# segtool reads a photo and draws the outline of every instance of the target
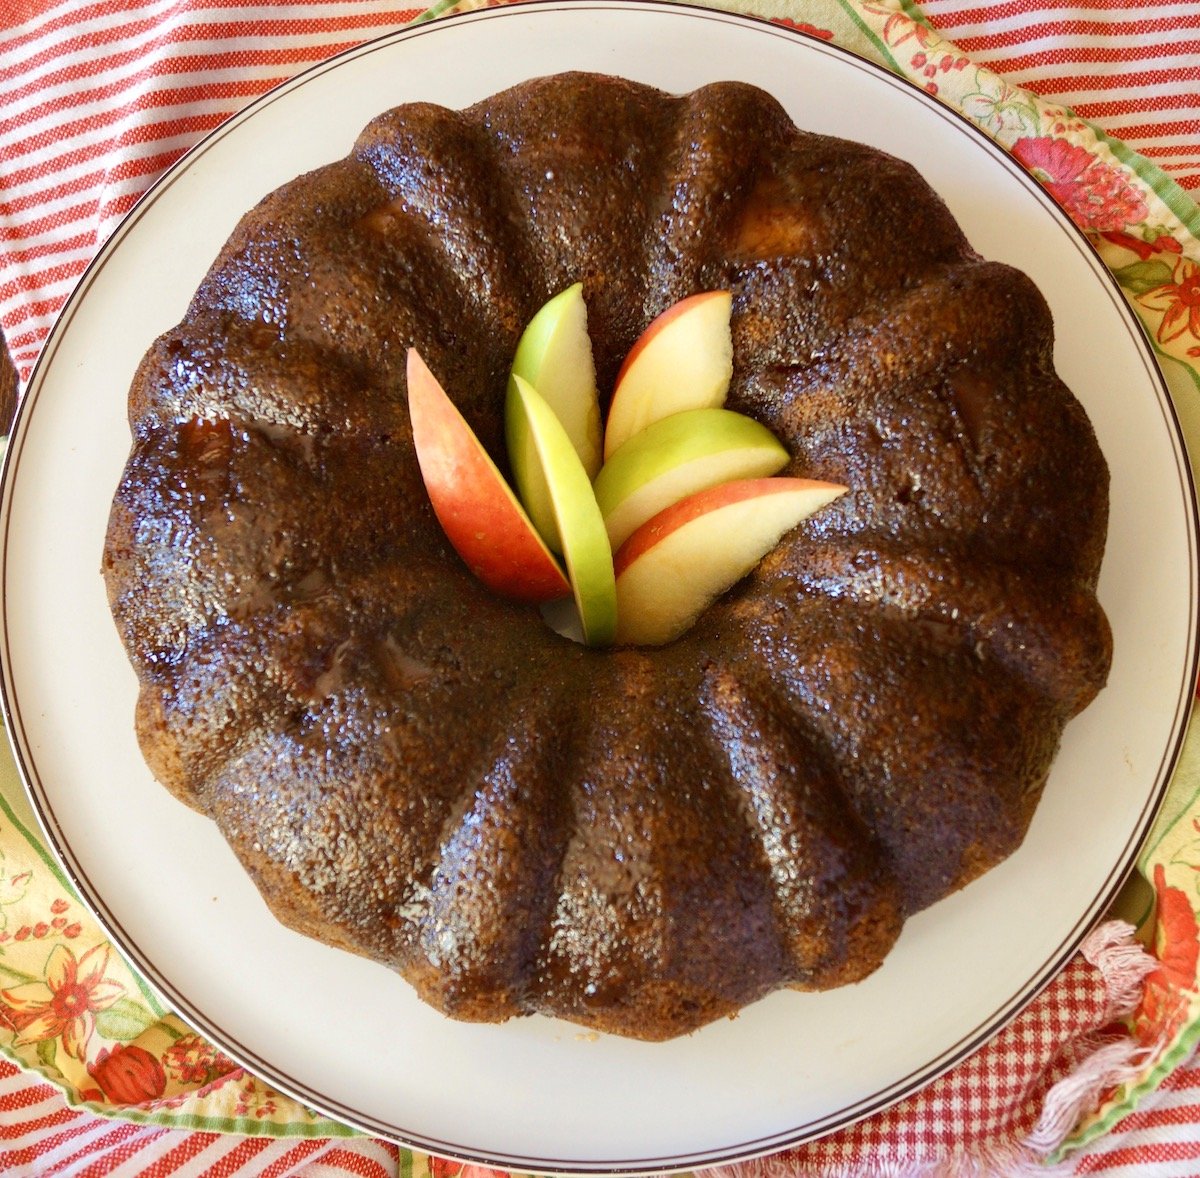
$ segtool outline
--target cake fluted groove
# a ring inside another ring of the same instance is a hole
[[[647,231],[648,263],[642,314],[647,324],[674,303],[696,292],[735,286],[728,262],[729,243],[736,235],[746,202],[792,126],[780,108],[759,90],[736,82],[711,83],[675,100],[669,134],[664,147],[662,174],[656,185],[662,194],[661,205]],[[745,135],[748,125],[756,128],[753,136]]]
[[[410,461],[412,439],[404,437],[407,422],[396,422],[388,442],[339,434],[317,441],[312,435],[220,418],[194,419],[143,437],[133,451],[112,510],[104,560],[109,567],[119,563],[127,572],[112,599],[127,644],[160,661],[178,656],[197,635],[227,619],[245,621],[285,603],[302,603],[322,593],[334,579],[419,553],[440,551],[444,541],[431,517],[402,510],[423,489]],[[372,491],[352,518],[338,522],[329,513],[327,504],[365,483]],[[155,603],[171,593],[175,607],[164,614]]]
[[[705,674],[700,704],[710,720],[712,756],[728,765],[731,792],[760,850],[771,884],[777,931],[790,970],[783,981],[796,989],[822,989],[859,980],[879,966],[900,932],[904,903],[881,848],[846,803],[828,766],[826,751],[780,702],[772,685],[747,665],[713,666]]]
[[[427,1001],[458,1017],[494,1020],[537,1011],[542,952],[554,911],[563,855],[575,824],[574,799],[569,784],[575,764],[573,732],[581,709],[556,676],[544,676],[509,702],[518,723],[497,732],[489,749],[444,820],[427,904],[420,922],[420,942],[424,960],[410,975]]]
[[[156,777],[189,806],[207,813],[212,801],[210,782],[232,758],[286,726],[294,701],[274,671],[275,644],[267,630],[231,622],[206,628],[167,666],[155,667],[143,675],[136,712],[136,731],[141,748]]]
[[[665,197],[663,188],[679,100],[659,101],[635,83],[583,73],[568,73],[531,82],[487,99],[466,111],[492,141],[498,182],[507,190],[519,194],[522,205],[519,233],[528,243],[531,263],[521,280],[535,301],[530,310],[576,282],[583,282],[598,383],[605,404],[624,356],[646,325],[643,307],[661,296],[661,282],[648,272]]]
[[[744,599],[730,603],[726,624],[741,626],[745,647],[773,667],[776,688],[801,727],[811,730],[837,770],[837,786],[849,807],[885,850],[908,913],[918,911],[970,881],[1017,849],[1024,837],[1058,745],[1064,712],[1029,691],[1022,677],[997,663],[982,664],[956,634],[935,626],[918,626],[899,616],[851,601],[839,601],[835,610],[822,609],[819,597],[752,607]]]
[[[877,319],[915,287],[927,284],[948,268],[978,260],[953,217],[911,165],[858,144],[823,137],[792,126],[741,202],[732,233],[724,244],[735,301],[734,342],[739,370],[754,371],[767,367],[818,364],[832,354],[856,322]],[[880,215],[889,209],[906,209],[904,216]],[[860,226],[861,232],[846,232],[846,225]]]
[[[301,450],[329,437],[351,435],[377,439],[395,431],[402,416],[399,404],[384,394],[363,368],[349,363],[339,349],[296,338],[283,338],[276,326],[225,312],[203,313],[159,336],[140,363],[131,391],[129,421],[136,438],[178,427],[190,421],[212,421],[221,418],[265,430],[282,443]]]
[[[520,214],[520,193],[505,183],[501,156],[495,140],[474,112],[454,111],[430,104],[416,104],[379,116],[366,127],[355,142],[354,155],[373,171],[386,198],[366,213],[358,224],[367,243],[394,259],[401,308],[415,295],[424,301],[419,313],[428,321],[411,337],[431,365],[442,359],[471,364],[463,342],[470,340],[486,354],[509,352],[536,306],[535,293],[527,289],[536,266]],[[445,347],[432,349],[429,335],[441,333]]]
[[[239,317],[289,342],[338,355],[342,367],[361,374],[360,382],[389,400],[402,401],[407,350],[415,345],[461,406],[477,421],[479,401],[501,379],[516,338],[515,327],[497,340],[493,319],[464,288],[457,262],[419,214],[380,217],[394,196],[370,163],[352,156],[317,169],[272,194],[242,220],[195,295],[188,317],[210,315]],[[479,339],[479,347],[463,348],[463,338]],[[297,199],[297,187],[314,199]]]
[[[699,669],[677,646],[652,654],[629,648],[614,650],[596,664],[595,698],[603,702],[579,736],[574,828],[561,864],[557,903],[542,963],[543,1002],[560,1016],[600,1030],[653,1039],[669,1038],[728,1014],[779,986],[790,971],[774,929],[775,917],[759,846],[750,834],[728,784],[728,769],[711,758],[707,718],[696,709]]]
[[[501,649],[495,636],[498,603],[486,593],[419,604],[410,585],[373,581],[341,594],[335,610],[328,602],[316,621],[325,635],[318,644],[301,640],[314,632],[311,620],[279,645],[273,665],[287,669],[291,710],[271,741],[244,748],[216,774],[209,810],[248,869],[273,896],[276,914],[291,926],[311,931],[320,914],[334,912],[346,945],[418,979],[429,961],[421,942],[448,814],[475,788],[483,766],[495,763],[496,745],[492,730],[480,724],[463,729],[452,748],[435,752],[429,737],[443,715],[464,715],[476,708],[498,715],[529,680],[550,677],[550,660],[569,669],[571,661],[534,613],[521,651]],[[465,658],[444,639],[448,629],[463,627],[474,636],[473,649]],[[413,602],[407,615],[396,616],[394,600]],[[401,780],[417,788],[399,789]]]
[[[1004,264],[955,257],[935,264],[878,293],[877,298],[845,307],[841,318],[823,304],[819,327],[829,331],[814,353],[811,341],[796,342],[784,316],[768,321],[775,338],[772,348],[760,351],[748,340],[743,363],[764,387],[760,399],[782,380],[806,377],[806,387],[825,387],[830,401],[817,407],[827,420],[864,411],[894,399],[952,365],[970,363],[986,374],[1002,375],[994,363],[1003,348],[1011,353],[1013,337],[1024,343],[1018,361],[1026,371],[1043,365],[1052,342],[1050,312],[1025,276]],[[754,387],[751,383],[744,393],[747,405],[754,405]],[[781,432],[789,432],[787,416],[777,422]],[[798,403],[791,411],[803,414],[809,407]],[[987,313],[980,319],[973,315],[979,309]]]
[[[1102,555],[1108,507],[1108,473],[1092,431],[1073,398],[1048,365],[1052,336],[1048,309],[1014,270],[987,263],[970,263],[943,272],[899,297],[891,316],[871,323],[858,319],[836,351],[818,363],[749,373],[731,389],[730,404],[772,427],[792,454],[788,473],[828,479],[851,489],[813,524],[816,532],[891,534],[917,549],[945,548],[998,561],[1018,561],[1093,585]],[[987,310],[985,326],[973,326],[967,305]],[[1013,337],[1025,342],[1019,356],[1011,356]],[[1046,436],[1056,437],[1055,448],[1043,444]]]
[[[367,166],[349,158],[317,168],[272,192],[240,220],[196,292],[189,307],[189,319],[208,313],[233,315],[284,335],[299,336],[303,324],[310,339],[339,351],[347,360],[366,365],[380,357],[379,339],[388,326],[363,313],[371,295],[349,262],[355,251],[350,247],[361,215],[385,200],[377,179]],[[297,199],[300,192],[311,194],[316,200]]]

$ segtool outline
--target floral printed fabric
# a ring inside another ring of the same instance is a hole
[[[0,1047],[22,1066],[40,1072],[76,1103],[102,1113],[176,1127],[288,1136],[339,1136],[351,1132],[266,1088],[157,1003],[87,915],[38,838],[10,762],[0,766]],[[1194,203],[1159,171],[1063,108],[1040,100],[973,63],[926,24],[915,9],[897,0],[723,0],[712,5],[765,17],[851,50],[900,74],[956,109],[1006,148],[1039,179],[1085,232],[1113,271],[1164,363],[1185,428],[1200,433],[1200,215]],[[1200,986],[1198,982],[1200,883],[1200,746],[1193,740],[1187,748],[1164,813],[1142,859],[1142,872],[1154,891],[1156,967],[1123,1033],[1143,1045],[1144,1064],[1078,1124],[1067,1148],[1109,1128],[1189,1053],[1200,1035]],[[405,1162],[417,1172],[454,1173],[457,1168],[414,1156]],[[484,5],[490,0],[468,0],[457,6],[444,2],[421,19]]]
[[[71,1103],[104,1113],[181,1127],[294,1136],[348,1136],[349,1128],[315,1115],[248,1074],[161,1005],[118,954],[77,898],[38,838],[10,757],[0,756],[0,1046],[10,1058],[61,1087]]]

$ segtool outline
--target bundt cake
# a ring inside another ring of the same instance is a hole
[[[1027,276],[975,254],[946,207],[909,165],[868,147],[798,130],[773,98],[749,85],[719,82],[678,97],[611,76],[568,74],[531,80],[460,112],[420,102],[385,112],[362,131],[349,156],[286,184],[242,218],[177,325],[150,346],[129,393],[132,450],[113,505],[103,563],[113,614],[140,683],[136,733],[155,777],[218,825],[277,917],[306,934],[389,965],[447,1015],[490,1022],[537,1011],[617,1034],[657,1040],[689,1032],[782,987],[822,989],[860,980],[882,962],[907,917],[979,876],[1021,843],[1066,724],[1105,683],[1112,643],[1095,591],[1107,528],[1107,469],[1083,410],[1053,371],[1051,315]],[[499,599],[470,574],[437,525],[415,461],[405,393],[405,352],[416,346],[500,464],[506,379],[520,331],[548,297],[582,281],[602,397],[633,340],[662,308],[698,290],[731,290],[734,367],[728,407],[763,422],[788,448],[786,473],[843,483],[850,491],[792,532],[683,636],[664,646],[591,649],[552,631],[537,608]]]

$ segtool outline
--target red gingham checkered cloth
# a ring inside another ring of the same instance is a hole
[[[1116,923],[1101,926],[1052,984],[986,1046],[923,1089],[878,1114],[804,1146],[736,1169],[741,1178],[770,1178],[775,1175],[927,1174],[956,1172],[929,1168],[950,1165],[960,1156],[965,1173],[1040,1173],[1047,1148],[1057,1144],[1073,1123],[1080,1104],[1114,1082],[1133,1058],[1127,1033],[1113,1021],[1132,1006],[1141,976],[1141,951],[1127,941],[1128,929]]]
[[[111,229],[153,179],[198,138],[261,92],[316,60],[413,19],[418,9],[363,0],[246,5],[229,0],[92,0],[6,0],[0,12],[0,328],[25,378],[70,290]],[[921,1092],[869,1120],[806,1146],[738,1169],[767,1175],[1004,1174],[1035,1168],[1073,1124],[1073,1114],[1131,1066],[1132,1041],[1112,1021],[1129,1008],[1146,964],[1128,944],[1126,929],[1107,924],[1040,997],[986,1047]],[[1060,0],[1011,0],[983,5],[928,0],[925,13],[977,61],[1006,71],[1013,80],[1070,103],[1149,156],[1192,192],[1200,187],[1200,5],[1186,0],[1076,5]],[[99,1118],[67,1106],[57,1090],[0,1060],[0,1174],[248,1176],[454,1174],[460,1169],[374,1141],[242,1138]],[[1067,1163],[1065,1173],[1200,1174],[1200,1067],[1186,1067],[1112,1135]],[[805,0],[794,0],[796,20],[807,16]]]

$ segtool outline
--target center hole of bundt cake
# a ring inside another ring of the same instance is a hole
[[[504,395],[505,455],[497,465],[456,407],[454,388],[445,389],[413,347],[407,369],[409,407],[417,458],[436,514],[452,545],[478,578],[501,596],[540,605],[547,624],[559,634],[590,646],[666,644],[687,631],[712,601],[747,574],[786,532],[842,494],[845,486],[781,475],[791,456],[765,424],[725,406],[733,374],[732,293],[724,290],[698,292],[667,307],[649,323],[626,354],[602,413],[588,324],[585,284],[580,282],[554,296],[535,314],[517,344]],[[506,458],[511,485],[500,470]]]
[[[587,645],[578,608],[572,598],[562,598],[554,601],[543,603],[539,608],[540,614],[549,628],[559,635],[576,643]]]

